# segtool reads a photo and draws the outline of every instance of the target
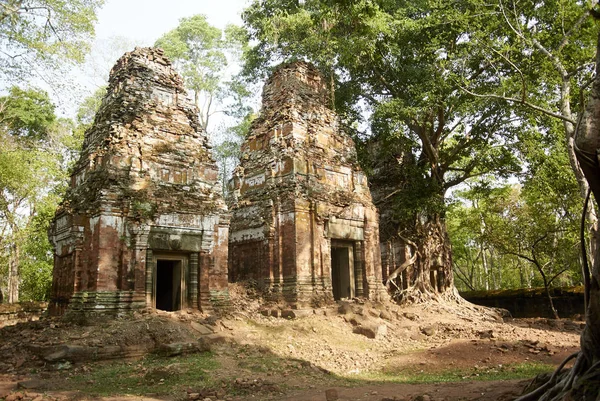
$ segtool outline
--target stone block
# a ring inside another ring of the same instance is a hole
[[[387,335],[387,326],[383,324],[370,324],[366,325],[355,326],[353,329],[353,333],[362,335],[372,339],[375,339]]]

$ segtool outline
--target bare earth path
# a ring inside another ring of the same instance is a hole
[[[234,312],[217,320],[195,312],[149,313],[137,315],[134,320],[116,320],[75,325],[59,320],[46,320],[0,329],[0,397],[7,401],[92,399],[117,400],[167,399],[172,400],[326,400],[326,391],[331,389],[330,399],[376,401],[404,400],[409,401],[485,401],[512,400],[520,393],[534,372],[550,370],[578,348],[582,323],[569,320],[529,319],[502,319],[494,313],[470,306],[438,304],[400,308],[392,304],[378,305],[352,302],[304,312],[303,316],[289,319],[262,315],[259,310],[265,306],[245,296],[234,296]],[[195,351],[210,348],[211,352],[186,356],[139,358],[151,350],[166,350],[174,355],[191,348],[190,344],[202,344]],[[102,362],[94,361],[102,352],[117,359]],[[95,350],[96,354],[85,354],[84,350]],[[60,350],[49,356],[48,350]]]

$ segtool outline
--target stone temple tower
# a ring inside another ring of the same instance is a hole
[[[182,79],[174,70],[160,49],[138,48],[119,59],[111,72],[106,95],[91,127],[86,132],[81,155],[72,173],[70,186],[48,232],[55,249],[52,296],[49,310],[55,314],[71,311],[113,313],[117,314],[137,307],[153,307],[169,311],[187,308],[207,310],[227,302],[227,251],[229,219],[217,176],[217,166],[209,152],[207,139],[200,127],[196,107],[187,99]]]
[[[354,143],[341,129],[336,114],[330,107],[331,101],[325,80],[314,66],[303,62],[281,65],[264,85],[261,115],[253,122],[249,136],[243,145],[241,161],[232,178],[231,226],[229,248],[229,281],[255,280],[276,298],[281,298],[293,306],[300,308],[335,299],[362,297],[379,300],[388,295],[382,284],[377,210],[372,203],[367,180],[357,161]]]

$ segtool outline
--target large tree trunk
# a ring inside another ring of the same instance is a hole
[[[417,253],[413,263],[405,267],[402,277],[402,285],[394,295],[395,299],[401,302],[420,302],[447,296],[456,296],[456,291],[454,285],[450,240],[447,231],[445,221],[440,215],[435,215],[425,219],[419,219],[416,223],[415,230],[410,239],[399,236],[396,240],[404,241],[404,246],[412,247],[412,254]]]
[[[545,384],[532,392],[521,397],[516,401],[543,400],[557,401],[562,400],[597,400],[600,393],[600,250],[597,236],[593,236],[592,240],[595,251],[591,271],[584,270],[587,306],[586,311],[586,325],[581,335],[581,348],[573,367],[568,371],[561,373],[559,368]],[[590,96],[584,113],[578,125],[575,140],[575,154],[596,201],[596,206],[600,207],[600,162],[598,158],[598,152],[600,146],[600,36],[599,34],[597,45],[596,75]]]

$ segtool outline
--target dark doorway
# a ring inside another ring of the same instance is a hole
[[[181,309],[181,266],[182,264],[180,260],[164,260],[158,259],[156,267],[156,309],[168,311],[175,311]]]
[[[354,270],[353,251],[352,244],[338,246],[332,245],[331,252],[332,282],[333,295],[335,300],[339,300],[345,298],[353,298],[355,295]]]

